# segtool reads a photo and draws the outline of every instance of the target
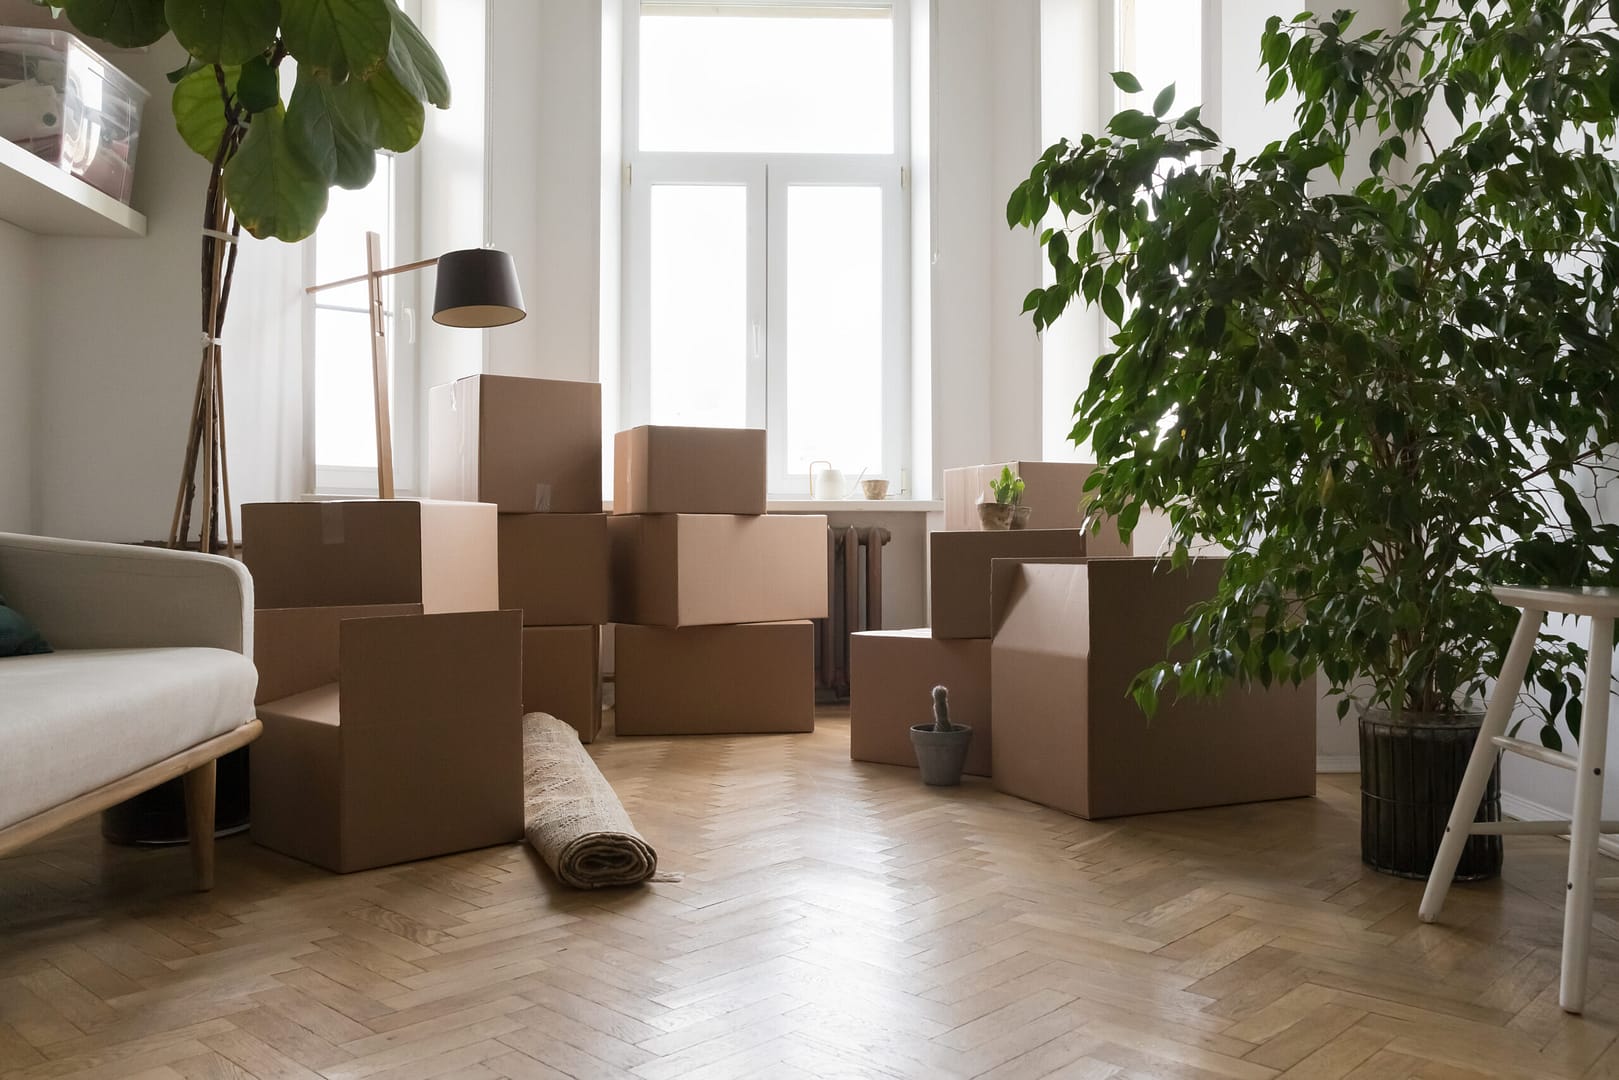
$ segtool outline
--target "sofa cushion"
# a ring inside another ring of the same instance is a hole
[[[250,659],[236,652],[207,648],[149,648],[145,649],[65,650],[48,655],[11,658],[0,664],[0,826],[7,827],[233,729],[253,718],[257,673]]]

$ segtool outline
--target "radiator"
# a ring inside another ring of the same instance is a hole
[[[882,629],[882,548],[893,538],[889,530],[877,527],[830,526],[828,532],[828,618],[816,620],[816,688],[818,701],[847,701],[849,694],[849,663],[850,635],[858,631]]]

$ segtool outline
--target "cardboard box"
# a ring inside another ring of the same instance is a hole
[[[661,626],[692,626],[824,618],[828,611],[828,535],[824,515],[775,515],[753,516],[667,514],[615,516],[609,519],[612,554],[613,622]]]
[[[992,561],[999,558],[1077,557],[1086,555],[1090,539],[1076,530],[1037,530],[992,532],[937,532],[930,534],[930,571],[931,625],[934,638],[991,638]]]
[[[1084,483],[1097,466],[1091,463],[1024,461],[1011,461],[944,470],[945,531],[983,531],[976,506],[981,501],[993,501],[991,483],[1008,466],[1026,482],[1021,504],[1031,509],[1029,529],[1081,529],[1085,520],[1080,507],[1085,498]],[[1087,536],[1092,556],[1126,556],[1132,554],[1132,547],[1120,538],[1116,528],[1105,526]]]
[[[814,731],[813,625],[806,621],[746,625],[711,626],[677,629],[629,625],[617,627],[615,689],[616,732],[619,736],[794,733]]]
[[[767,443],[764,429],[640,426],[615,434],[613,510],[615,514],[686,513],[761,515],[767,511]]]
[[[850,755],[853,760],[914,767],[917,763],[910,737],[910,726],[933,722],[931,695],[932,687],[944,684],[949,690],[951,720],[974,728],[965,773],[989,777],[991,768],[990,641],[986,639],[935,640],[927,628],[906,630],[861,632],[852,635],[850,666]]]
[[[388,605],[266,609],[255,610],[253,659],[260,675],[254,703],[262,704],[338,682],[340,624],[347,619],[421,615],[421,604]]]
[[[499,604],[502,609],[522,609],[524,626],[601,625],[610,618],[608,515],[598,514],[501,514],[499,520]]]
[[[258,608],[327,607],[390,604],[419,604],[427,614],[495,609],[498,605],[496,510],[489,504],[399,499],[245,504],[243,508],[243,559],[254,580],[255,602]]]
[[[1090,819],[1302,796],[1315,793],[1315,684],[1248,690],[1233,687],[1216,700],[1178,700],[1167,694],[1150,721],[1127,694],[1132,678],[1164,656],[1169,632],[1191,604],[1213,595],[1223,559],[1197,559],[1178,572],[1152,558],[1108,559],[1021,565],[1005,577],[1006,589],[996,597],[997,629],[991,648],[991,696],[996,728],[992,766],[996,789]]]
[[[340,623],[339,682],[259,706],[264,731],[251,753],[252,838],[264,846],[338,872],[349,872],[521,840],[523,833],[520,622],[516,611],[349,619]]]
[[[600,659],[600,626],[527,626],[522,633],[523,651],[522,700],[524,713],[544,712],[564,721],[578,731],[582,743],[591,743],[600,732],[602,707]]]
[[[601,386],[594,383],[477,374],[430,390],[429,398],[428,493],[436,498],[492,502],[503,512],[599,513],[603,510]]]

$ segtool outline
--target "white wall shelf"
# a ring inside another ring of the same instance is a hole
[[[146,236],[147,224],[145,216],[78,178],[5,139],[0,139],[0,219],[31,233],[48,236],[136,238]]]

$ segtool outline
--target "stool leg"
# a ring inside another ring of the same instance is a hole
[[[1427,924],[1436,921],[1445,901],[1499,752],[1490,740],[1505,733],[1517,699],[1544,613],[1533,609],[1524,609],[1503,664],[1501,673],[1481,727],[1428,880],[1419,909],[1419,919]]]
[[[1594,888],[1593,865],[1601,832],[1603,769],[1605,761],[1613,643],[1613,620],[1596,616],[1592,621],[1589,655],[1571,829],[1561,971],[1560,1003],[1565,1012],[1580,1013],[1583,1009],[1586,987]]]

